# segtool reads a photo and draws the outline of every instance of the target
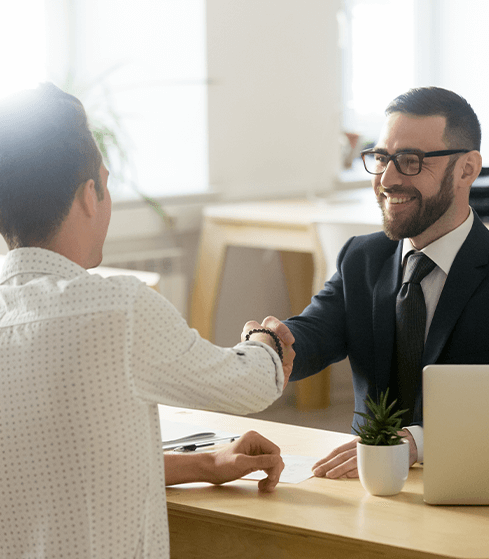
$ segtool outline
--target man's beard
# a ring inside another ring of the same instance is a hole
[[[382,188],[377,191],[377,201],[382,211],[384,232],[391,239],[396,241],[406,238],[414,238],[421,234],[443,216],[451,205],[454,198],[453,183],[453,171],[454,165],[449,163],[441,182],[438,193],[432,197],[423,199],[419,191],[415,188],[392,190],[393,194],[401,195],[405,193],[415,197],[418,202],[418,209],[411,212],[409,219],[389,218],[387,211],[385,209],[383,202]]]

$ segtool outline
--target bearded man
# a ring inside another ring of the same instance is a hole
[[[315,374],[331,364],[348,357],[352,368],[356,411],[367,413],[364,400],[368,396],[375,400],[388,389],[392,400],[396,398],[398,408],[410,410],[403,416],[404,434],[411,444],[410,464],[423,461],[422,367],[435,363],[489,363],[489,231],[469,205],[470,187],[481,171],[480,139],[481,135],[478,118],[466,100],[451,91],[435,87],[412,89],[393,100],[386,110],[387,118],[377,146],[361,153],[366,169],[372,176],[372,186],[383,215],[384,232],[351,238],[339,253],[336,272],[302,313],[285,321],[295,339],[294,348],[296,355],[290,380],[298,380]],[[356,439],[332,452],[313,467],[315,476],[357,477]],[[269,316],[266,321],[267,328],[278,328],[282,323]],[[353,428],[362,422],[361,416],[355,414]],[[406,294],[417,290],[416,303]],[[248,322],[244,331],[256,323]]]

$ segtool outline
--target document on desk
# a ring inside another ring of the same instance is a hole
[[[280,483],[284,483],[297,484],[313,476],[312,467],[319,459],[318,457],[291,455],[281,455],[285,466],[280,478]],[[261,470],[247,475],[242,479],[257,480],[264,479],[267,474]]]

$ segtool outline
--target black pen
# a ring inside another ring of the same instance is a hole
[[[174,449],[173,452],[192,452],[200,450],[198,449],[214,446],[217,444],[230,443],[234,441],[240,437],[239,436],[229,437],[219,439],[215,439],[211,441],[200,444],[192,444],[180,446]]]

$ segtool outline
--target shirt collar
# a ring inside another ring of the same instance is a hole
[[[13,276],[20,274],[31,273],[35,273],[44,275],[48,274],[60,276],[68,279],[76,277],[88,272],[82,267],[65,257],[55,252],[46,249],[35,247],[29,247],[11,250],[5,257],[0,273],[0,283],[4,282]]]
[[[472,209],[470,208],[469,216],[460,226],[433,242],[420,251],[424,253],[440,268],[448,275],[452,264],[457,254],[468,235],[473,225],[474,218]],[[417,251],[408,238],[403,240],[402,257],[402,262],[409,251]]]

